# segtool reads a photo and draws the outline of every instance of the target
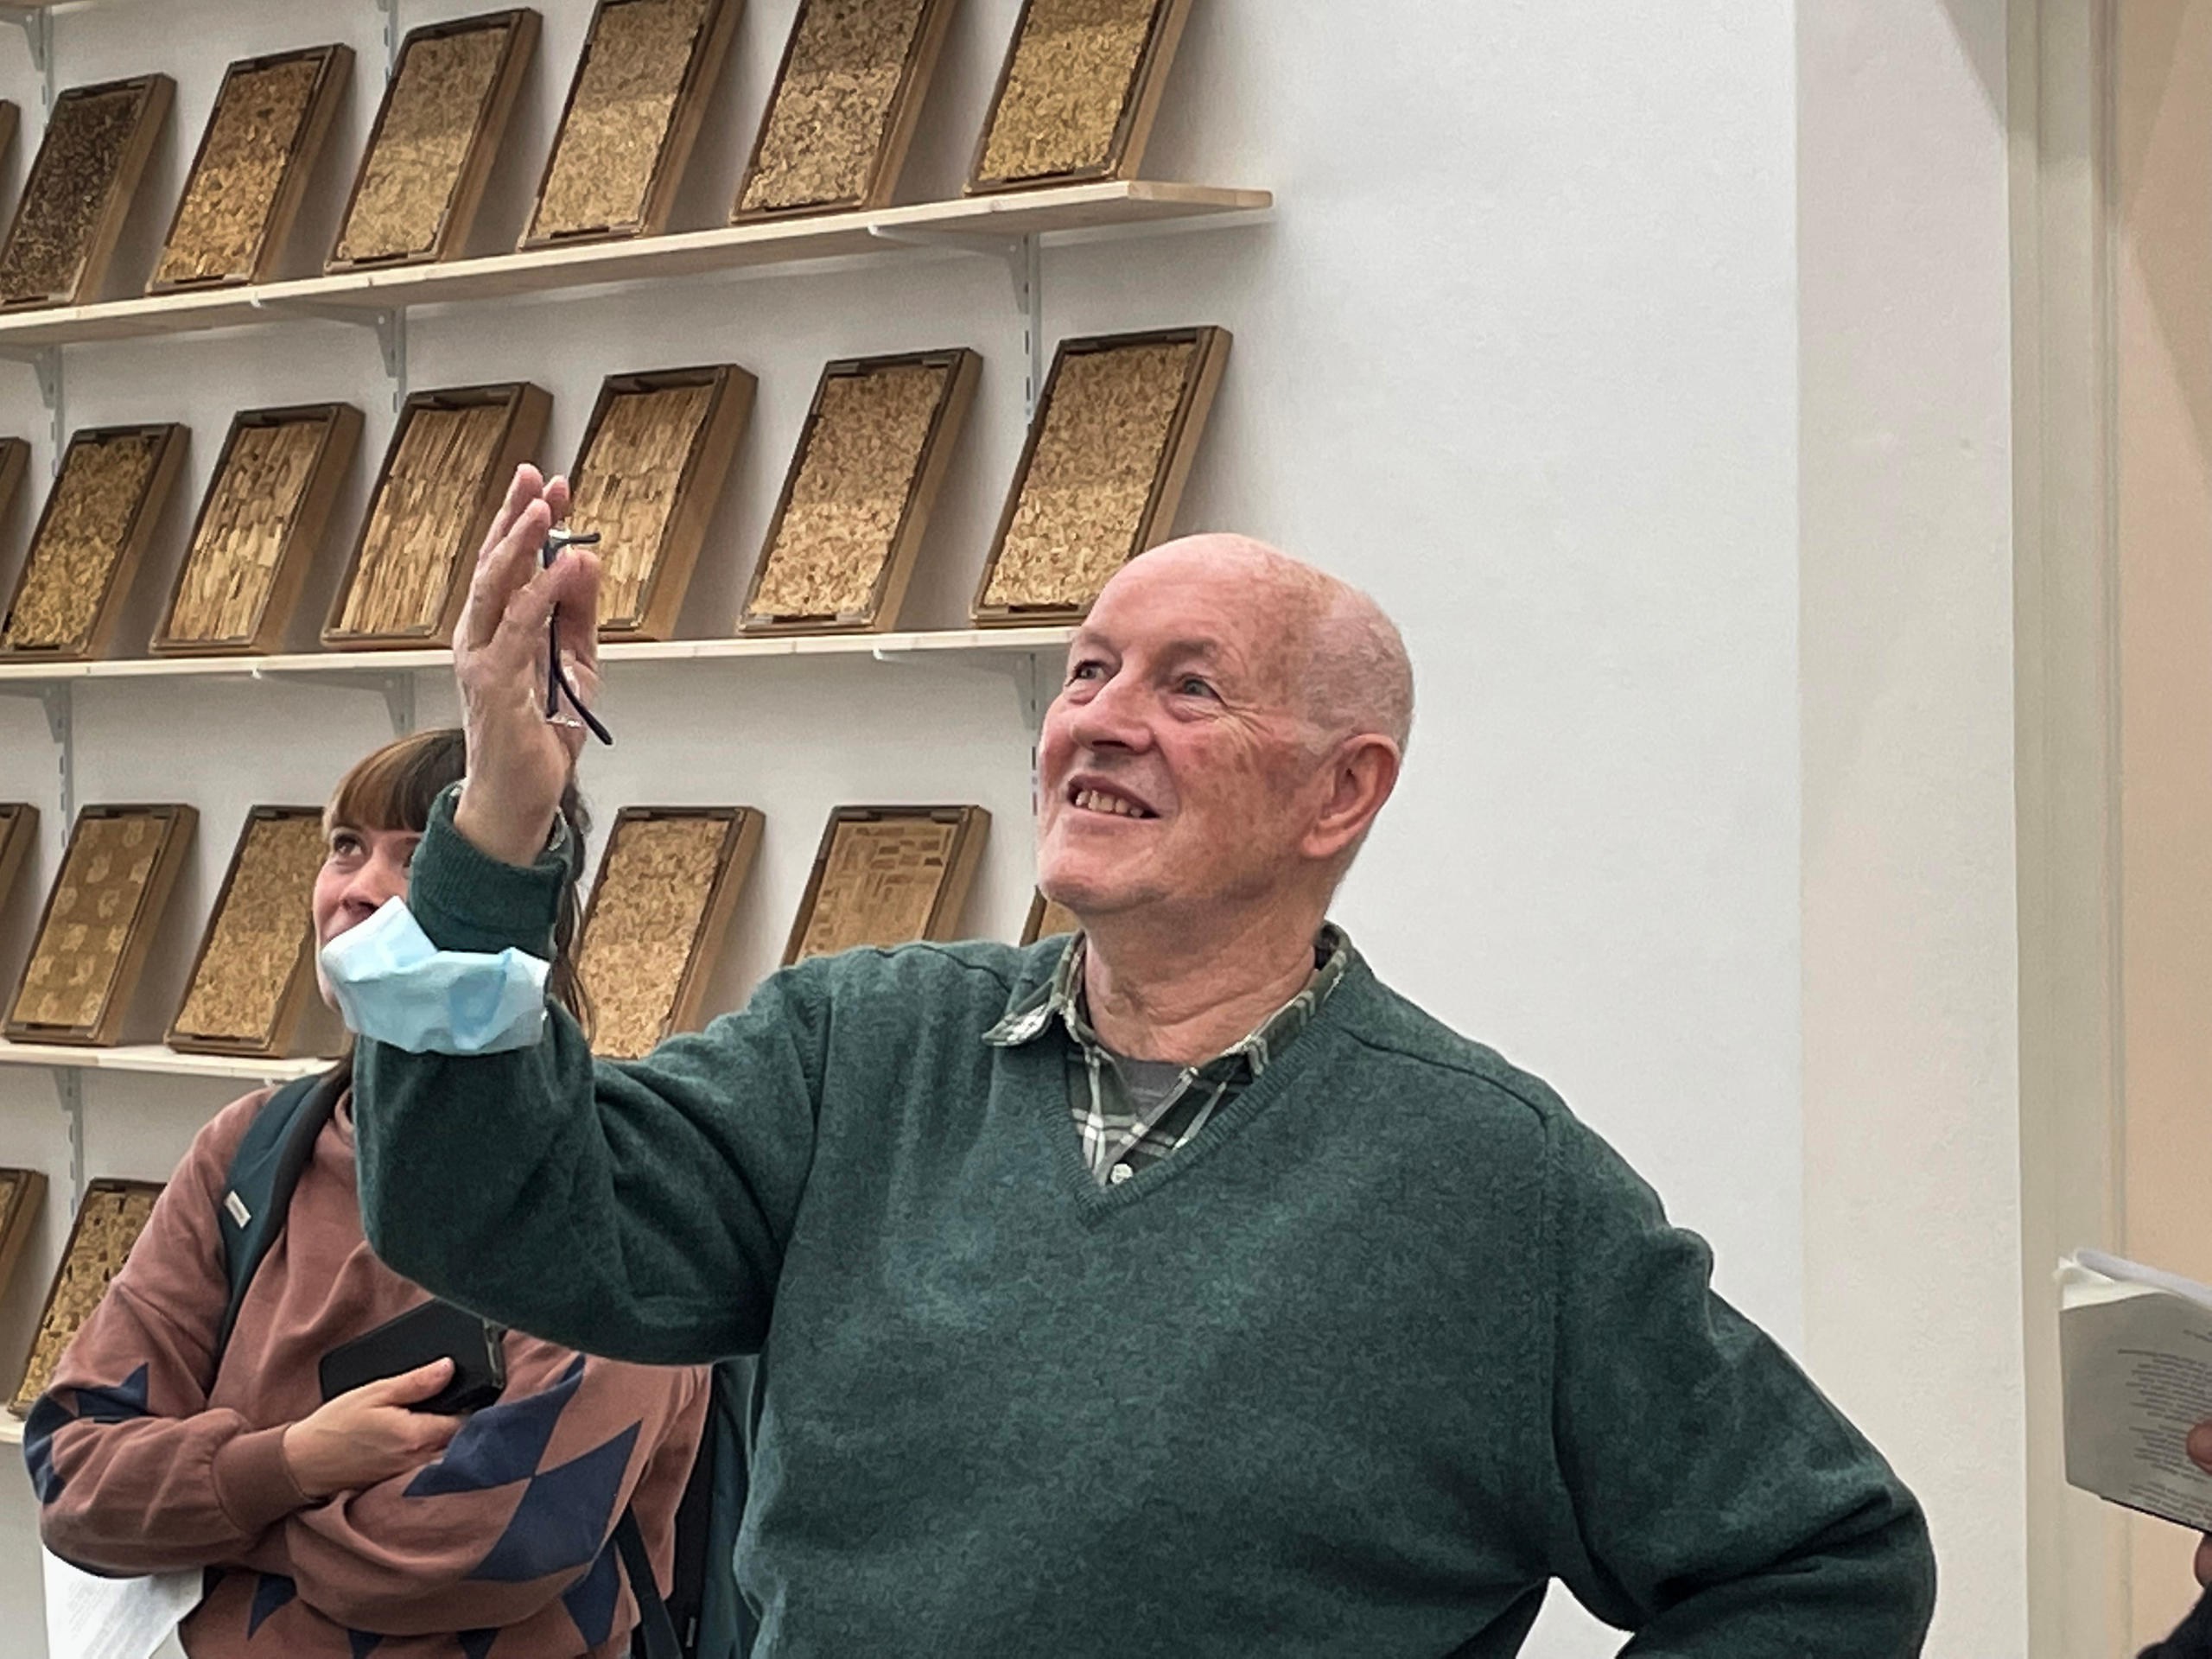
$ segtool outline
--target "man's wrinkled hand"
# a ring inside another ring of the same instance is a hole
[[[454,639],[455,674],[467,739],[467,775],[455,815],[456,829],[481,852],[512,864],[530,864],[547,845],[562,796],[586,734],[581,725],[546,716],[547,626],[557,607],[558,642],[565,672],[579,696],[589,700],[597,692],[596,612],[600,565],[588,551],[570,549],[546,569],[537,562],[548,534],[569,511],[569,486],[563,478],[546,481],[535,467],[520,467],[478,557],[467,600]]]

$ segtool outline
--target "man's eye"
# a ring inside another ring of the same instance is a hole
[[[1181,679],[1177,685],[1179,695],[1211,697],[1216,695],[1210,683],[1192,675]]]
[[[1094,659],[1087,659],[1071,664],[1068,675],[1069,683],[1099,677],[1104,671],[1104,664]]]

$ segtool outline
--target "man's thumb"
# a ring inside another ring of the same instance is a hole
[[[382,1401],[386,1403],[406,1404],[430,1398],[444,1387],[451,1375],[454,1363],[450,1357],[441,1357],[421,1366],[388,1379],[377,1385]]]

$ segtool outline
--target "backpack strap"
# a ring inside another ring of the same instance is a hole
[[[219,1364],[252,1278],[283,1226],[293,1192],[312,1154],[314,1145],[350,1079],[350,1068],[341,1065],[319,1075],[294,1080],[274,1092],[257,1111],[234,1154],[219,1208],[218,1221],[230,1292],[215,1343],[214,1359]]]
[[[626,1504],[612,1534],[639,1611],[639,1622],[633,1635],[631,1651],[633,1659],[683,1659],[672,1620],[660,1592],[633,1508]]]

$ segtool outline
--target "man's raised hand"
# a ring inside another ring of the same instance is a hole
[[[480,851],[513,864],[532,863],[547,843],[563,792],[586,734],[575,722],[549,720],[545,713],[546,624],[557,605],[559,644],[565,670],[579,696],[588,699],[596,692],[596,607],[600,563],[588,551],[570,549],[549,569],[539,569],[537,557],[549,531],[567,512],[569,490],[564,479],[546,480],[527,463],[519,468],[480,554],[454,643],[455,671],[467,747],[467,776],[455,814],[456,827]]]

